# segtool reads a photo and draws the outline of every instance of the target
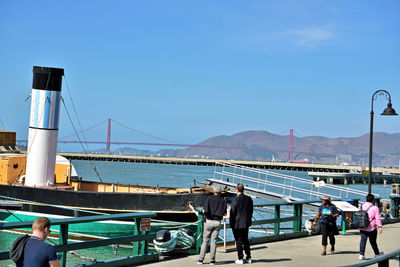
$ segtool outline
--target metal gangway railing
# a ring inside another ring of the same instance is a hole
[[[257,194],[255,196],[269,198],[267,197],[281,198],[287,201],[318,200],[321,196],[326,195],[336,199],[353,198],[364,198],[367,194],[367,192],[355,189],[348,186],[339,186],[312,181],[312,180],[282,173],[261,169],[252,168],[226,162],[222,163],[216,163],[213,179],[206,179],[210,182],[231,187],[235,186],[238,182],[245,185],[248,192]]]

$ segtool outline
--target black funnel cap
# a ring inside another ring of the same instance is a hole
[[[64,69],[60,68],[43,67],[39,66],[34,66],[33,69],[33,83],[32,88],[35,89],[43,90],[56,91],[61,91],[62,79],[63,74],[64,76]]]

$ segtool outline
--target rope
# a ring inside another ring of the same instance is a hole
[[[27,202],[32,204],[41,205],[45,206],[52,207],[69,210],[73,211],[77,211],[90,213],[98,215],[109,215],[106,213],[104,213],[87,210],[83,210],[74,208],[69,208],[61,206],[48,204],[39,202],[31,201],[17,198],[0,195],[0,198],[8,199],[10,200],[22,202]]]
[[[3,126],[5,130],[5,123],[20,109],[25,103],[29,98],[30,100],[31,95],[30,95],[19,105],[18,105],[16,109],[12,112],[11,113],[7,118],[3,121],[0,120],[2,125],[3,125]]]
[[[76,135],[83,150],[86,155],[88,154],[77,132],[75,125],[74,125],[71,117],[64,100],[65,99],[61,98],[63,104],[66,111],[68,117],[74,130]],[[97,171],[96,167],[93,163],[93,161],[89,159],[89,161],[96,175],[100,181],[101,182],[103,182],[101,177],[100,176],[99,172]]]
[[[87,149],[88,147],[88,146],[86,142],[86,137],[85,139],[84,130],[83,132],[82,127],[78,116],[76,110],[73,100],[72,95],[70,91],[66,76],[65,75],[64,73],[64,77],[65,83],[67,87],[67,89],[70,99],[73,109],[75,115],[78,122],[79,127],[81,131],[80,131],[82,134],[83,140],[85,141],[86,145]]]
[[[3,129],[5,129],[5,126],[1,118],[0,117],[0,122],[2,126]]]

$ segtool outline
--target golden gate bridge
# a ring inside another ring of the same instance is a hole
[[[233,146],[219,145],[211,145],[199,143],[200,144],[190,144],[158,137],[136,129],[110,118],[108,118],[87,128],[66,136],[59,138],[58,143],[65,144],[76,144],[80,143],[87,144],[91,144],[106,145],[106,154],[111,154],[111,145],[121,145],[144,146],[167,147],[203,148],[218,149],[230,149],[252,151],[256,151],[279,152],[288,153],[288,162],[308,162],[306,161],[292,159],[294,154],[298,154],[320,156],[331,157],[337,155],[332,153],[319,153],[307,151],[294,151],[294,130],[290,128],[289,137],[289,143],[288,150],[276,149],[260,147]],[[133,132],[158,140],[158,142],[141,142],[119,141],[111,141],[112,123],[117,124]],[[84,133],[107,123],[107,136],[105,141],[98,140],[86,140]],[[72,137],[78,137],[79,140],[66,140]],[[18,143],[27,143],[27,140],[17,140]],[[82,134],[81,138],[77,135]]]

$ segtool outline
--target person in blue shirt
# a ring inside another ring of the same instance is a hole
[[[336,219],[339,215],[337,208],[333,203],[332,205],[330,196],[324,196],[320,198],[323,202],[319,208],[319,212],[318,212],[313,224],[315,226],[316,222],[319,220],[321,228],[322,240],[322,245],[323,251],[320,255],[325,256],[326,254],[327,242],[328,236],[331,247],[331,253],[333,254],[335,251],[335,234],[339,234],[337,228]]]
[[[32,235],[30,239],[26,242],[24,250],[24,254],[23,262],[17,267],[61,267],[61,263],[57,258],[55,247],[45,242],[50,232],[50,219],[43,217],[39,217],[34,220],[32,227]]]

